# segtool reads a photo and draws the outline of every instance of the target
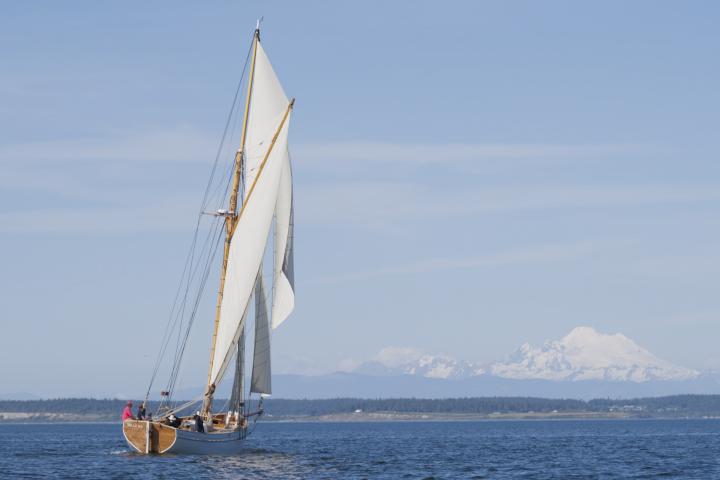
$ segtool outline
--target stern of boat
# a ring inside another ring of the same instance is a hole
[[[163,453],[169,450],[175,444],[177,435],[177,430],[169,426],[156,422],[152,422],[144,420],[126,420],[123,424],[123,434],[128,444],[137,452],[142,454],[159,453]]]

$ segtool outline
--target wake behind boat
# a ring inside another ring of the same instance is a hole
[[[172,367],[167,388],[161,392],[160,407],[154,416],[123,419],[123,433],[129,445],[140,454],[161,453],[229,454],[238,452],[243,442],[262,413],[262,396],[271,394],[270,332],[288,318],[294,307],[293,238],[293,196],[291,164],[288,149],[288,130],[294,100],[288,100],[261,44],[259,22],[251,43],[245,107],[243,115],[240,146],[235,154],[224,200],[228,205],[209,214],[213,221],[204,244],[199,238],[197,228],[178,293],[166,330],[143,406],[143,412],[165,354],[172,352],[171,339],[176,341]],[[205,284],[220,243],[224,244],[206,387],[202,398],[179,405],[173,398],[182,359]],[[254,347],[252,353],[252,370],[249,390],[245,390],[246,320],[251,308],[254,312]],[[213,413],[215,391],[231,364],[235,370],[231,397],[227,403]],[[263,261],[271,231],[274,235],[271,276],[271,307],[268,315],[268,300],[263,273]],[[207,207],[217,163],[217,158],[203,201],[201,212]],[[196,300],[186,301],[194,281],[198,286]],[[249,411],[252,394],[259,395],[255,411]],[[196,415],[187,415],[201,403]]]

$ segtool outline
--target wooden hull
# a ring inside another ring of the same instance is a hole
[[[143,454],[163,454],[167,453],[188,454],[218,454],[223,455],[240,453],[244,437],[241,431],[219,431],[208,433],[202,433],[186,430],[181,430],[156,422],[151,422],[140,420],[128,420],[123,423],[123,433],[127,442],[134,451]]]
[[[168,452],[171,453],[194,454],[209,454],[224,455],[240,453],[244,441],[239,431],[231,432],[215,432],[207,434],[190,431],[177,430],[177,437],[175,442]]]

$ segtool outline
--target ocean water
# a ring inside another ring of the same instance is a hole
[[[119,424],[46,424],[0,425],[0,478],[176,479],[180,478],[247,479],[495,479],[516,478],[539,479],[689,478],[704,479],[720,478],[720,420],[598,420],[594,421],[530,421],[323,423],[260,423],[241,454],[233,456],[145,456],[131,453],[123,440]]]

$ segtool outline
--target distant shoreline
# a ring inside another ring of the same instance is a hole
[[[310,423],[333,422],[354,422],[491,421],[514,420],[559,420],[670,419],[674,418],[713,419],[720,418],[720,395],[676,395],[676,396],[629,399],[596,399],[592,400],[556,399],[529,397],[482,397],[437,399],[403,398],[372,399],[350,398],[292,400],[273,398],[265,399],[263,406],[265,413],[263,420],[267,422],[306,422]],[[127,400],[109,399],[70,398],[45,400],[0,400],[0,424],[37,423],[119,423],[119,417]],[[158,401],[148,401],[147,412],[158,412],[160,405]],[[245,407],[251,410],[258,408],[257,400],[253,400]],[[190,414],[193,410],[189,407],[182,414]],[[225,402],[218,400],[218,406]]]
[[[549,414],[512,413],[491,415],[479,414],[410,414],[398,412],[375,412],[364,414],[357,414],[353,413],[311,416],[285,416],[281,417],[269,416],[263,417],[261,422],[274,423],[382,423],[467,422],[538,421],[571,421],[594,420],[605,421],[628,420],[718,420],[720,416],[685,417],[675,416],[643,416],[619,413],[582,412]],[[27,425],[96,424],[121,425],[120,420],[99,419],[93,416],[75,415],[65,415],[59,416],[55,414],[35,414],[17,415],[18,412],[0,412],[0,425]]]

